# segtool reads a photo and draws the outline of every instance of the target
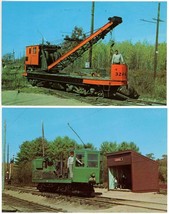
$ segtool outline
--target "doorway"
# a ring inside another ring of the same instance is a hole
[[[123,165],[121,166],[115,166],[108,168],[109,184],[109,188],[110,190],[118,188],[116,189],[130,189],[131,191],[132,187],[132,182],[131,169],[131,165]],[[117,180],[117,184],[116,182]]]

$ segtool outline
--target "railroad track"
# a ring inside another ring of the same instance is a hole
[[[13,187],[9,189],[16,190],[22,192],[31,193],[31,194],[59,200],[63,200],[71,203],[75,203],[83,205],[87,205],[92,207],[95,209],[108,209],[118,205],[122,206],[135,208],[140,210],[141,209],[147,210],[147,212],[154,212],[167,212],[167,205],[164,203],[159,203],[143,201],[134,200],[122,199],[110,197],[104,197],[99,194],[96,194],[96,197],[92,198],[81,197],[73,196],[69,196],[61,195],[54,193],[49,193],[45,192],[43,193],[38,191],[34,188],[29,188]]]
[[[60,90],[53,89],[41,87],[40,89],[38,86],[39,92],[40,93],[42,93],[51,95],[59,97],[59,98],[70,99],[72,98],[85,103],[89,103],[90,105],[101,106],[166,106],[166,102],[150,101],[142,99],[133,99],[129,98],[125,100],[110,99],[101,97],[89,96],[82,96],[78,94],[70,92],[68,92]],[[24,89],[22,89],[21,92],[24,91]]]
[[[129,103],[131,102],[132,104],[136,103],[135,104],[141,105],[145,106],[143,105],[152,106],[166,106],[166,103],[163,102],[151,101],[140,99],[135,100],[137,99],[130,99],[130,98],[125,101]]]
[[[44,205],[37,203],[30,201],[32,202],[22,199],[21,199],[17,197],[12,196],[2,193],[3,203],[11,205],[9,206],[2,206],[2,212],[57,212],[65,212],[62,209],[58,209],[50,207],[51,206]]]
[[[92,200],[96,200],[103,203],[108,203],[114,205],[130,206],[138,208],[142,208],[147,209],[153,211],[158,211],[167,212],[166,206],[168,205],[161,203],[150,202],[144,201],[133,200],[123,199],[112,198],[108,197],[103,197],[99,196]]]

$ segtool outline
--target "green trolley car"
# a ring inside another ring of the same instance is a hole
[[[73,150],[73,160],[71,168],[69,167],[68,158],[66,158],[51,160],[45,157],[40,157],[33,160],[32,167],[32,182],[37,183],[37,187],[39,191],[56,192],[62,194],[71,194],[89,196],[93,196],[95,195],[93,186],[100,183],[100,171],[101,159],[100,152],[87,149],[83,149],[79,150]]]

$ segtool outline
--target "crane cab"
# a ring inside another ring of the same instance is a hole
[[[60,46],[47,44],[42,44],[38,45],[34,45],[28,46],[26,48],[26,54],[25,65],[26,71],[32,70],[30,71],[37,70],[47,70],[48,65],[49,65],[54,62],[54,61],[60,57],[60,54],[58,50],[60,49]]]
[[[25,63],[26,65],[30,65],[39,66],[40,61],[39,54],[40,50],[40,46],[39,45],[35,45],[33,46],[27,46],[26,49],[26,58]]]

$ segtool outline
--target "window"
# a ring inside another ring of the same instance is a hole
[[[43,169],[43,164],[42,160],[36,160],[35,165],[36,163],[36,169]]]
[[[31,48],[29,48],[29,54],[31,54]]]
[[[98,154],[88,154],[88,167],[98,167]]]
[[[84,167],[84,153],[79,153],[77,154],[76,155],[76,159],[75,166],[78,167]]]
[[[33,47],[33,54],[36,54],[36,47]]]

